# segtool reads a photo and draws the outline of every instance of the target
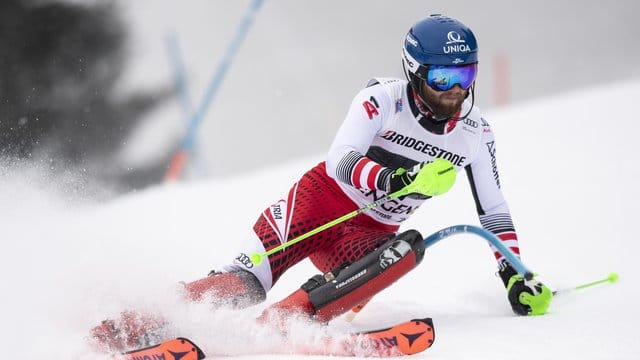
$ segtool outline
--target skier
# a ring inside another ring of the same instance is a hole
[[[501,191],[496,161],[496,143],[490,126],[474,103],[475,80],[478,69],[478,46],[473,32],[458,20],[436,13],[415,23],[405,38],[401,56],[406,80],[394,78],[374,78],[356,95],[324,161],[310,169],[294,184],[285,198],[268,207],[259,217],[234,260],[228,265],[184,286],[184,296],[191,301],[206,301],[241,308],[265,301],[267,293],[285,272],[306,257],[324,274],[314,276],[288,297],[266,309],[260,319],[266,322],[281,319],[282,314],[304,316],[325,322],[366,301],[409,271],[421,261],[424,253],[423,237],[415,230],[398,233],[401,224],[429,198],[445,192],[453,185],[452,171],[465,171],[470,185],[481,225],[501,239],[514,253],[519,255],[518,239],[507,204]],[[520,276],[497,249],[493,249],[498,265],[498,273],[506,289],[508,300],[514,312],[520,315],[537,315],[546,313],[552,295],[548,288],[536,279],[526,280]],[[111,349],[144,345],[153,329],[163,326],[162,320],[133,312],[124,312],[121,319],[105,321],[91,331],[94,338]],[[387,201],[376,207],[326,229],[268,257],[258,265],[251,262],[250,254],[264,252],[410,185],[419,180],[421,191]]]

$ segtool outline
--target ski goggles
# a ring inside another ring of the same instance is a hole
[[[438,91],[446,91],[452,89],[457,83],[462,89],[466,90],[470,88],[476,78],[477,72],[477,63],[460,66],[438,65],[431,65],[427,67],[426,75],[424,79],[431,88]]]

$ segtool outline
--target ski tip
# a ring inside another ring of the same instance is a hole
[[[409,355],[419,353],[427,349],[432,346],[435,340],[435,333],[432,318],[425,318],[423,319],[414,319],[409,322],[397,325],[395,330],[398,334],[398,349],[404,354]]]
[[[187,338],[176,338],[174,339],[165,341],[156,345],[141,349],[127,352],[115,358],[117,360],[159,359],[167,359],[196,360],[201,360],[206,357],[200,348]]]
[[[200,360],[205,359],[205,355],[203,351],[194,343],[190,340],[186,338],[179,337],[175,339],[177,340],[184,346],[192,346],[189,350],[190,352],[195,354],[195,358],[194,356],[191,357],[195,360]]]
[[[429,348],[433,345],[435,338],[435,333],[433,325],[433,320],[429,318],[414,319],[394,326],[386,329],[364,333],[368,346],[362,347],[367,349],[368,356],[387,357],[401,355],[410,355],[422,352]]]

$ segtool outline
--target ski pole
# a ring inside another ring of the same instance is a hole
[[[413,193],[416,193],[428,196],[434,196],[442,194],[446,192],[455,184],[456,172],[452,163],[446,159],[436,158],[434,161],[426,165],[418,173],[413,181],[401,189],[354,211],[338,218],[308,232],[286,242],[263,253],[253,253],[250,257],[250,261],[255,265],[259,265],[265,257],[282,250],[322,231],[343,222],[393,199]],[[428,165],[430,167],[430,171],[424,171]],[[436,182],[436,178],[442,179]]]
[[[579,285],[572,287],[556,290],[552,292],[554,296],[561,294],[567,293],[573,291],[582,289],[605,283],[614,283],[618,281],[619,277],[618,273],[612,272],[605,278],[587,283]]]
[[[532,279],[534,275],[510,249],[505,246],[499,238],[492,233],[480,227],[472,225],[454,225],[440,230],[424,238],[424,243],[425,249],[435,244],[444,239],[458,234],[469,233],[476,235],[483,239],[498,249],[499,252],[510,262],[517,272],[527,279]],[[351,322],[355,317],[369,301],[370,299],[353,308],[346,316],[346,321]]]
[[[407,194],[406,188],[405,188],[384,197],[367,205],[322,225],[308,232],[286,242],[263,253],[253,253],[250,257],[250,261],[255,265],[259,265],[265,257],[280,251],[320,232],[352,218],[366,211],[374,208],[388,201]]]
[[[565,294],[574,291],[583,289],[597,285],[607,283],[614,283],[619,280],[619,276],[616,272],[612,272],[605,278],[587,283],[571,287],[559,289],[552,292],[553,296]],[[369,299],[364,302],[358,305],[345,315],[345,321],[352,322],[356,316],[362,309],[371,299]]]
[[[372,298],[370,298],[352,308],[351,311],[345,314],[345,320],[348,322],[352,322],[355,318],[358,313],[366,306],[371,299]]]

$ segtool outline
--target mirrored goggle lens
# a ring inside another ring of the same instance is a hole
[[[470,65],[458,66],[430,66],[427,72],[426,80],[428,85],[434,89],[441,91],[446,91],[459,84],[461,88],[468,90],[473,83],[477,74],[477,64],[468,64]]]

